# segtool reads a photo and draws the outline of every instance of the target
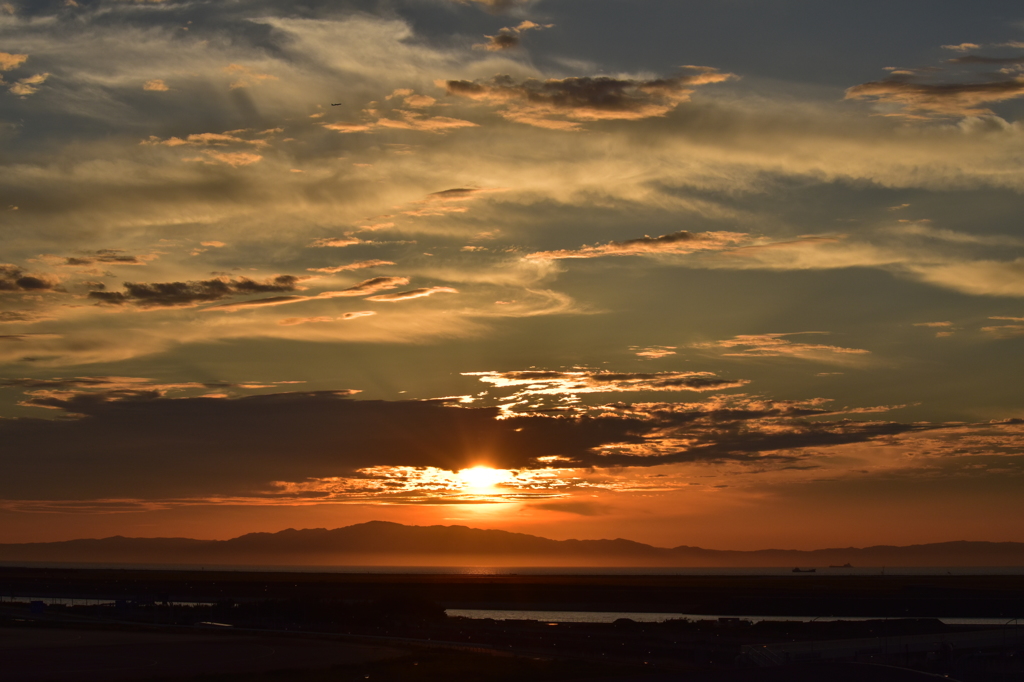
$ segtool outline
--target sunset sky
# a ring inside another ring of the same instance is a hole
[[[1010,1],[612,0],[9,0],[0,11],[0,543],[116,535],[226,538],[253,531],[342,526],[372,520],[498,528],[557,538],[628,538],[662,546],[695,545],[717,549],[798,548],[968,540],[1024,541],[1024,5]]]

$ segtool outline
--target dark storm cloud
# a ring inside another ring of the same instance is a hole
[[[294,291],[301,278],[291,275],[280,275],[261,282],[242,277],[237,279],[221,278],[197,281],[153,283],[142,283],[124,282],[125,292],[94,291],[89,293],[88,297],[109,304],[120,305],[128,303],[144,308],[165,307],[188,307],[222,299],[229,296],[259,293]]]
[[[55,283],[45,278],[39,276],[28,274],[18,267],[10,264],[0,264],[0,292],[34,292],[52,289],[55,287]]]
[[[432,401],[358,401],[348,398],[350,391],[268,394],[238,398],[193,397],[172,399],[162,396],[156,386],[136,389],[63,394],[53,391],[33,397],[34,403],[81,417],[61,420],[0,419],[0,452],[6,467],[0,482],[0,497],[7,499],[57,499],[148,498],[249,495],[268,490],[274,481],[301,481],[358,475],[360,468],[393,466],[428,467],[455,470],[482,463],[509,469],[575,466],[651,466],[676,462],[796,463],[800,458],[786,450],[861,442],[926,428],[918,425],[843,421],[805,421],[802,408],[794,405],[760,405],[747,412],[675,408],[641,410],[619,409],[605,416],[559,416],[522,415],[501,419],[499,408],[465,408]]]

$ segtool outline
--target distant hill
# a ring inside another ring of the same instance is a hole
[[[877,546],[862,548],[837,548],[808,551],[771,549],[752,551],[713,550],[687,546],[661,548],[627,540],[553,540],[525,534],[454,526],[410,526],[387,522],[376,521],[335,529],[290,529],[275,533],[252,533],[225,541],[178,538],[127,538],[122,536],[43,543],[0,544],[0,562],[123,563],[127,564],[286,565],[444,566],[457,565],[503,566],[728,567],[827,567],[849,563],[855,566],[1024,566],[1024,543],[1001,543],[964,541],[905,546]]]

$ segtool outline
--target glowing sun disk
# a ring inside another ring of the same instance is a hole
[[[485,466],[478,466],[461,470],[457,474],[466,487],[473,489],[487,489],[492,488],[498,484],[505,481],[509,478],[511,473],[507,470],[497,469]]]

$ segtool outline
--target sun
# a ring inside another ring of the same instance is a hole
[[[479,490],[492,489],[498,484],[508,479],[512,473],[506,470],[496,469],[483,465],[461,470],[456,473],[467,488]]]

